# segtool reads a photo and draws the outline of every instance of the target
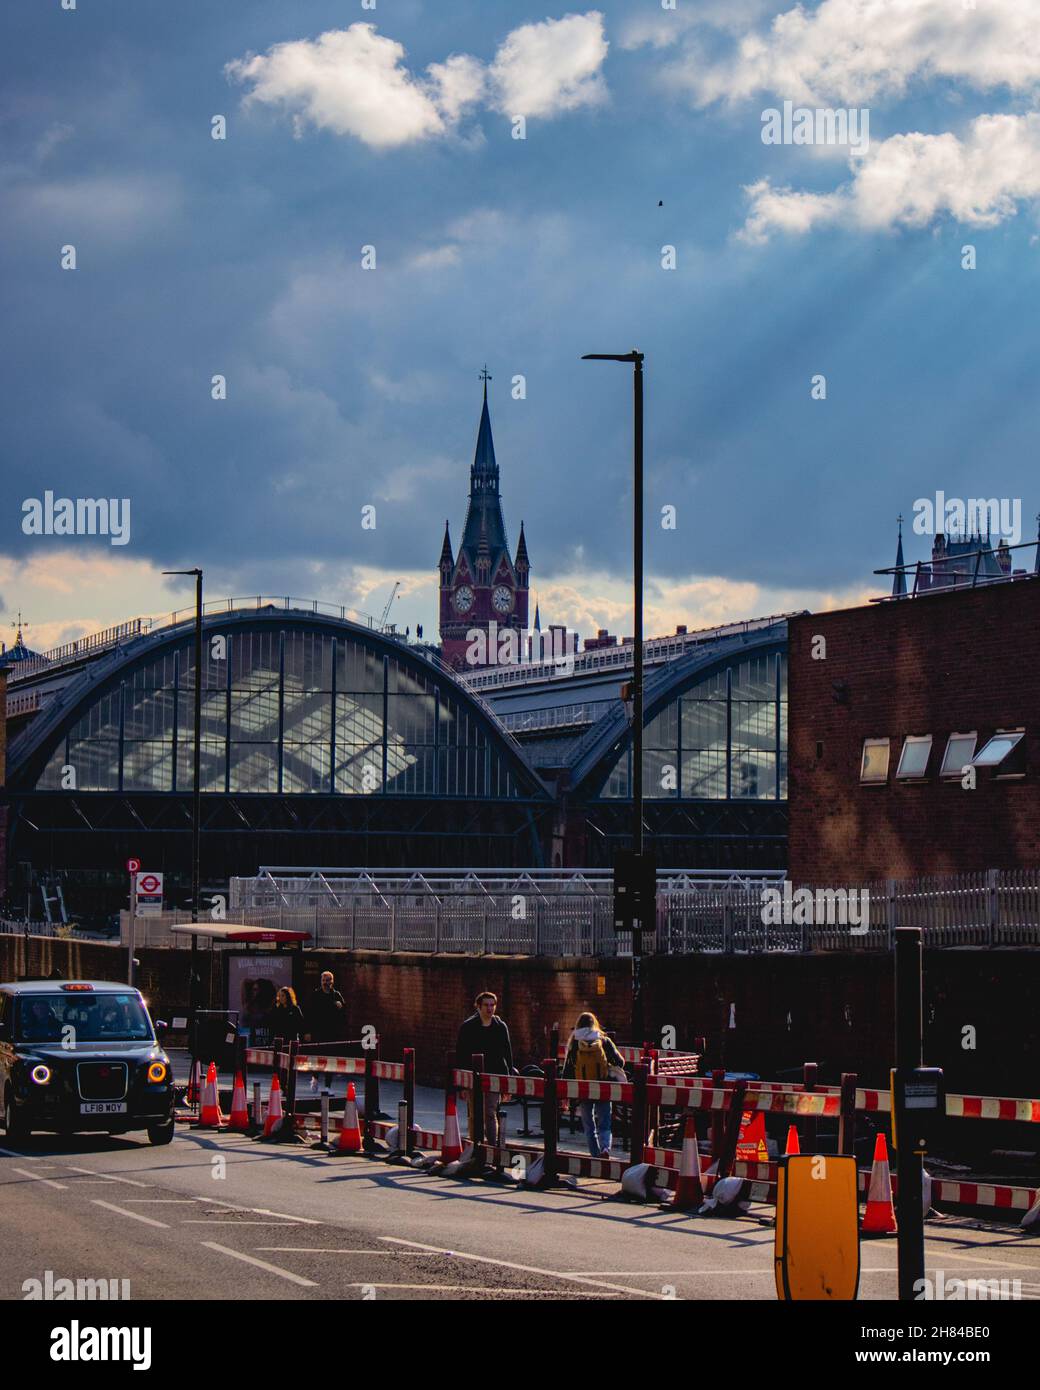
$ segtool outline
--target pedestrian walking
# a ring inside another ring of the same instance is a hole
[[[582,1081],[627,1081],[623,1059],[612,1040],[607,1036],[595,1014],[584,1011],[577,1019],[568,1044],[562,1076]],[[581,1100],[579,1108],[590,1153],[593,1157],[609,1158],[612,1139],[612,1109],[610,1101]]]
[[[474,1055],[483,1055],[483,1069],[486,1074],[511,1075],[515,1072],[510,1034],[506,1022],[496,1014],[498,999],[491,991],[482,991],[474,1001],[476,1012],[465,1019],[459,1030],[456,1048],[456,1064],[458,1068],[468,1070],[472,1068]],[[483,1096],[485,1140],[489,1145],[497,1145],[499,1136],[498,1112],[500,1097],[497,1093],[485,1092]],[[469,1105],[469,1135],[473,1138],[473,1106]]]
[[[299,1041],[305,1028],[305,1020],[294,990],[290,987],[282,987],[277,992],[275,1006],[269,1017],[272,1037],[279,1037],[287,1041]]]
[[[319,1044],[337,1041],[345,1041],[347,1027],[345,999],[336,988],[333,972],[324,970],[320,979],[320,987],[311,996],[305,1012],[306,1029],[305,1041]],[[318,1081],[317,1074],[311,1074],[311,1091],[317,1090]],[[328,1074],[323,1075],[323,1086],[328,1087]]]

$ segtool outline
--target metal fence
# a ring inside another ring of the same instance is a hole
[[[919,926],[928,948],[1040,946],[1040,870],[995,871],[849,886],[814,886],[803,893],[773,876],[717,878],[682,875],[663,880],[658,897],[656,929],[644,934],[644,950],[653,954],[737,953],[890,950],[897,926]],[[564,875],[470,875],[439,880],[436,871],[424,871],[425,888],[412,876],[359,872],[349,880],[330,874],[323,887],[297,873],[293,880],[275,879],[283,901],[244,907],[242,883],[256,885],[257,880],[233,881],[229,919],[249,925],[306,931],[317,947],[445,954],[608,958],[631,954],[631,935],[615,932],[609,873],[579,883],[573,870]],[[169,914],[137,921],[137,945],[187,945],[187,938],[171,938],[170,925],[190,920],[187,913]]]

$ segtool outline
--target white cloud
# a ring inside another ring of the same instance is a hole
[[[745,189],[752,205],[740,237],[751,242],[763,242],[773,232],[805,233],[817,226],[837,223],[869,230],[925,226],[945,214],[968,226],[989,227],[1015,215],[1019,203],[1040,197],[1040,114],[982,116],[972,122],[963,141],[949,132],[938,135],[902,134],[871,146],[868,154],[852,163],[853,179],[835,192],[816,194],[775,187],[767,178]]]
[[[604,33],[602,13],[591,11],[583,15],[569,15],[561,19],[525,25],[511,32],[499,48],[490,70],[490,76],[496,90],[496,109],[508,116],[521,115],[528,117],[551,116],[583,106],[599,104],[606,99],[606,86],[601,72],[608,46]]]
[[[357,22],[345,30],[326,31],[315,40],[298,40],[275,45],[264,55],[253,54],[225,65],[229,77],[250,87],[245,100],[282,107],[335,134],[352,135],[375,148],[387,148],[445,133],[448,122],[447,110],[438,108],[436,96],[444,93],[444,83],[422,84],[403,65],[405,50],[401,44],[378,34],[373,25]],[[449,104],[458,109],[457,83]]]
[[[812,10],[800,4],[775,15],[770,24],[742,34],[733,49],[716,58],[705,42],[708,28],[721,27],[711,12],[695,18],[680,58],[666,69],[667,80],[688,90],[698,106],[721,100],[736,101],[767,91],[808,105],[834,101],[857,104],[903,95],[914,80],[944,79],[962,82],[983,91],[1003,86],[1024,93],[1040,84],[1040,27],[1037,23],[1036,0],[983,0],[968,9],[956,0],[825,0]],[[659,25],[641,39],[659,45],[668,32]]]
[[[307,123],[340,135],[353,136],[374,149],[387,149],[451,134],[464,114],[482,101],[506,115],[551,116],[605,100],[606,90],[601,71],[607,50],[602,15],[595,11],[520,27],[506,36],[489,67],[472,55],[456,54],[428,66],[424,77],[407,69],[403,44],[379,34],[373,24],[356,22],[344,30],[329,30],[316,38],[277,43],[264,54],[250,54],[225,65],[226,76],[248,88],[244,101],[281,108],[292,117],[295,134],[301,134]]]

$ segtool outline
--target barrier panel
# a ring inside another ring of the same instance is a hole
[[[711,1118],[710,1152],[700,1154],[701,1180],[706,1197],[727,1173],[747,1180],[746,1197],[753,1202],[775,1203],[778,1165],[735,1160],[741,1113],[751,1110],[792,1116],[796,1120],[815,1122],[820,1117],[839,1119],[838,1153],[853,1154],[855,1114],[891,1112],[891,1092],[858,1086],[856,1073],[843,1073],[841,1086],[817,1086],[813,1064],[806,1064],[803,1083],[725,1081],[723,1071],[715,1069],[710,1079],[659,1080],[651,1074],[652,1054],[640,1051],[633,1082],[592,1082],[558,1078],[555,1058],[543,1062],[544,1077],[486,1074],[478,1055],[473,1070],[448,1066],[448,1085],[467,1093],[475,1155],[499,1170],[520,1154],[530,1163],[542,1160],[541,1185],[552,1185],[561,1174],[618,1181],[628,1166],[644,1162],[655,1166],[664,1186],[675,1187],[682,1150],[655,1145],[648,1137],[647,1118],[657,1108],[703,1111]],[[420,1148],[440,1152],[444,1134],[415,1124],[415,1051],[405,1048],[403,1062],[378,1061],[371,1050],[362,1058],[304,1054],[294,1042],[285,1050],[277,1042],[273,1049],[242,1048],[240,1063],[286,1073],[286,1109],[298,1132],[321,1131],[323,1120],[317,1115],[295,1115],[295,1075],[322,1071],[366,1078],[365,1137],[368,1152],[393,1129],[393,1122],[375,1119],[368,1088],[380,1078],[403,1083],[407,1133],[402,1146],[409,1154]],[[559,1150],[559,1104],[576,1100],[599,1100],[632,1107],[633,1120],[628,1157],[604,1159]],[[932,1201],[1000,1211],[1028,1211],[1040,1197],[1040,1188],[945,1180],[931,1177]],[[541,1101],[543,1140],[540,1146],[511,1139],[493,1145],[485,1131],[484,1097],[488,1094]],[[946,1096],[947,1117],[1040,1123],[1040,1099],[951,1095]],[[870,1170],[859,1171],[859,1193],[868,1191]],[[898,1191],[898,1174],[892,1174],[893,1191]]]

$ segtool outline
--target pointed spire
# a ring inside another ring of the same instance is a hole
[[[536,596],[536,605],[534,621],[534,630],[539,633],[541,630],[540,614],[539,605]]]
[[[446,518],[445,531],[439,563],[442,567],[446,564],[451,568],[454,563],[450,538],[449,523]]]
[[[906,597],[907,589],[904,563],[904,558],[902,538],[902,518],[901,513],[898,519],[898,534],[897,553],[895,562],[897,571],[893,578],[892,597]]]
[[[515,568],[519,571],[522,565],[525,569],[529,569],[529,559],[526,544],[523,519],[522,520],[515,562]]]

